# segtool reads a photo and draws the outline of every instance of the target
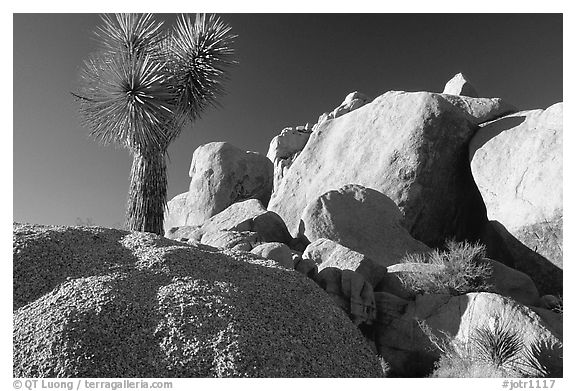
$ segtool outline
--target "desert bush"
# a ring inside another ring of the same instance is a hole
[[[485,246],[479,243],[457,242],[451,240],[446,243],[446,251],[435,250],[427,254],[409,254],[402,261],[406,263],[427,264],[434,266],[429,270],[422,272],[407,272],[401,273],[400,278],[404,286],[409,290],[418,294],[444,294],[459,295],[471,292],[491,291],[492,288],[488,282],[492,272],[490,265],[483,261],[486,254]]]

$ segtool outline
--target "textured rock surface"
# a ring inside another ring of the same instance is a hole
[[[254,198],[267,205],[273,188],[273,165],[266,157],[256,152],[244,151],[226,142],[214,142],[200,146],[194,151],[189,174],[191,180],[185,205],[174,209],[182,216],[172,216],[171,212],[166,219],[167,223],[175,221],[179,226],[186,225],[201,225],[212,216],[222,211],[233,203]],[[171,226],[165,225],[165,231],[169,230]]]
[[[528,308],[502,296],[492,293],[471,293],[461,296],[431,295],[417,296],[415,301],[404,300],[388,293],[376,293],[375,298],[377,309],[376,332],[376,342],[379,353],[392,367],[394,373],[405,376],[419,376],[429,374],[433,367],[433,362],[439,358],[439,353],[432,345],[418,324],[418,320],[424,320],[426,324],[437,337],[441,336],[440,329],[449,336],[465,344],[469,342],[471,336],[475,334],[475,329],[499,322],[507,322],[512,330],[521,337],[526,350],[531,344],[558,344],[562,338],[546,320]],[[562,349],[557,346],[551,354],[548,360],[552,365],[561,366]]]
[[[359,108],[363,106],[369,102],[369,98],[364,94],[355,90],[347,95],[342,103],[332,111],[323,113],[319,118],[316,125],[314,125],[313,130],[316,130],[318,126],[329,120],[332,120]]]
[[[258,233],[249,231],[238,231],[217,230],[213,231],[209,231],[202,236],[201,243],[210,246],[222,249],[228,249],[236,251],[250,251],[261,243],[262,240]]]
[[[403,216],[403,225],[408,229],[412,236],[428,245],[441,245],[446,237],[455,237],[456,241],[468,237],[475,238],[480,224],[485,218],[481,199],[472,179],[467,161],[467,145],[476,129],[474,118],[439,94],[422,92],[412,93],[390,91],[371,102],[341,117],[323,123],[312,133],[308,142],[285,176],[270,202],[269,209],[278,213],[293,234],[297,232],[302,212],[307,204],[328,191],[353,183],[377,190],[392,199],[399,207]]]
[[[292,252],[289,247],[282,243],[273,242],[271,243],[264,243],[257,246],[252,249],[251,253],[264,258],[273,260],[277,262],[284,267],[291,269],[294,269],[294,264]]]
[[[470,114],[473,118],[474,123],[479,124],[496,119],[503,116],[517,111],[516,107],[506,102],[500,98],[472,98],[465,96],[446,95],[448,94],[442,96],[457,107]]]
[[[321,238],[327,238],[367,256],[381,266],[386,266],[397,263],[408,253],[419,253],[431,251],[427,246],[411,237],[407,231],[401,224],[402,214],[396,205],[390,198],[375,190],[358,185],[347,185],[337,190],[329,191],[308,204],[302,214],[299,231],[299,236],[304,236],[312,242]]]
[[[186,192],[178,195],[168,201],[167,206],[164,213],[164,232],[168,233],[172,227],[177,227],[186,225],[186,220],[188,212],[187,201],[188,196],[188,192]]]
[[[316,240],[308,246],[301,257],[312,260],[318,266],[318,270],[330,267],[355,271],[363,276],[372,286],[376,286],[386,273],[386,268],[364,255],[348,248],[332,240],[324,238],[321,238]]]
[[[319,286],[327,292],[334,300],[349,316],[355,325],[359,325],[364,324],[368,325],[372,324],[375,318],[375,305],[373,287],[360,274],[350,270],[343,270],[332,267],[328,267],[319,272],[315,279]]]
[[[550,233],[543,229],[544,239],[556,231],[562,232],[562,226],[555,223],[563,216],[562,167],[562,122],[563,104],[559,103],[544,110],[535,110],[519,112],[482,126],[470,144],[470,156],[472,172],[486,206],[489,219],[499,221],[514,235],[520,231],[535,232],[538,228],[533,226],[542,226],[549,223]],[[542,251],[549,250],[552,244],[540,246]]]
[[[258,200],[254,199],[244,201],[236,203],[231,205],[223,211],[210,218],[200,226],[196,227],[192,226],[175,227],[168,231],[166,236],[175,239],[179,239],[183,238],[193,240],[201,240],[205,233],[224,230],[235,231],[250,231],[258,233],[262,241],[273,242],[289,243],[292,239],[283,221],[276,213],[266,210]]]
[[[545,258],[558,268],[563,269],[563,204],[562,127],[563,103],[558,103],[545,110],[535,110],[519,112],[505,117],[482,126],[470,143],[470,157],[472,173],[486,205],[488,218],[502,224],[506,230],[527,247]],[[529,260],[514,259],[509,261],[517,268],[528,273],[533,279],[537,278],[536,274],[526,271],[534,266],[518,266]],[[505,232],[502,240],[508,241]],[[543,271],[545,275],[552,272]]]
[[[14,298],[13,377],[317,377],[378,377],[382,372],[379,363],[359,331],[333,302],[312,280],[247,253],[205,251],[152,234],[130,232],[99,228],[78,228],[14,224]]]
[[[297,128],[290,127],[283,129],[279,135],[274,137],[270,143],[267,158],[274,163],[274,191],[276,190],[285,173],[289,168],[294,160],[306,144],[312,131],[307,127],[302,128],[298,127]]]
[[[470,83],[466,77],[466,76],[461,73],[458,73],[451,79],[446,83],[443,93],[445,94],[460,95],[476,98],[479,96],[475,89]]]

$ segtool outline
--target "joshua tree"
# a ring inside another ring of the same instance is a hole
[[[188,16],[180,15],[173,29],[167,33],[162,30],[163,22],[157,21],[149,14],[118,14],[114,16],[102,15],[102,25],[94,32],[100,43],[100,49],[86,60],[81,71],[81,86],[75,95],[79,101],[84,124],[91,129],[91,135],[105,144],[113,143],[129,150],[133,157],[125,224],[127,229],[163,234],[164,211],[167,199],[166,155],[168,146],[180,133],[186,121],[195,121],[208,106],[218,106],[217,98],[224,93],[223,83],[228,77],[227,68],[234,63],[232,45],[234,37],[230,27],[215,16],[197,15],[194,21]]]

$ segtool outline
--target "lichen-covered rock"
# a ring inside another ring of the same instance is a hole
[[[485,212],[480,195],[473,181],[467,161],[468,143],[476,130],[476,119],[440,94],[421,92],[414,93],[390,91],[371,102],[347,114],[320,124],[312,133],[305,147],[289,169],[272,197],[268,208],[281,216],[293,236],[298,232],[303,210],[310,202],[325,193],[352,183],[376,190],[387,196],[401,209],[403,225],[414,238],[430,246],[442,245],[447,237],[453,237],[457,240],[477,238],[481,224],[485,219]]]
[[[185,203],[182,202],[183,195],[179,195],[177,200],[171,200],[166,218],[165,232],[172,228],[168,224],[187,225],[201,225],[208,219],[234,203],[250,199],[257,199],[267,206],[273,187],[273,165],[266,157],[256,152],[244,151],[226,142],[214,142],[200,146],[194,151],[189,174],[191,180]]]
[[[345,270],[345,269],[355,271],[361,274],[372,286],[376,286],[387,272],[385,267],[377,263],[363,254],[350,249],[332,240],[324,238],[321,238],[308,245],[302,257],[312,260],[318,267],[319,271],[329,267],[333,267]]]
[[[14,224],[14,266],[13,377],[51,377],[377,377],[383,374],[377,359],[358,330],[329,296],[312,281],[296,272],[277,266],[276,262],[260,259],[250,254],[225,251],[206,251],[152,234],[121,231],[94,227],[79,228]]]
[[[427,252],[431,250],[427,246],[413,238],[401,224],[402,214],[396,205],[390,198],[375,190],[358,185],[347,185],[337,190],[332,190],[311,201],[303,211],[300,224],[299,235],[305,237],[312,242],[322,238],[327,238],[364,255],[383,267],[400,262],[402,258],[408,254]]]

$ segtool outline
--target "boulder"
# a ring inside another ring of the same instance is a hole
[[[503,225],[496,221],[490,221],[484,225],[482,233],[481,240],[486,246],[486,254],[489,258],[498,260],[504,264],[512,268],[522,272],[531,277],[540,294],[546,294],[561,295],[563,291],[563,273],[562,269],[518,240],[515,236],[510,233]]]
[[[270,243],[264,243],[259,245],[255,247],[250,251],[251,253],[264,258],[273,260],[277,262],[284,267],[291,269],[295,268],[294,267],[294,263],[293,256],[292,252],[288,246],[282,243],[274,242]]]
[[[460,108],[471,115],[475,124],[480,124],[494,120],[508,114],[513,113],[518,111],[516,107],[512,105],[500,98],[472,98],[465,96],[443,95],[445,99],[455,106]]]
[[[224,230],[231,231],[248,231],[257,232],[260,236],[261,240],[267,242],[273,242],[290,243],[292,239],[283,221],[276,213],[266,210],[259,200],[253,199],[232,204],[228,208],[212,217],[198,227],[193,226],[177,227],[168,231],[167,237],[174,239],[185,238],[195,240],[201,240],[204,233]]]
[[[347,313],[354,324],[358,326],[362,324],[371,325],[375,317],[375,305],[373,288],[360,274],[350,270],[342,270],[334,267],[326,268],[319,272],[315,279],[319,286],[323,289],[334,299],[335,303],[339,306]]]
[[[309,138],[312,131],[308,127],[300,128],[302,127],[290,127],[283,129],[279,135],[274,137],[270,143],[267,155],[268,159],[274,163],[274,191],[277,189],[279,184],[283,177],[285,172],[290,166],[299,153],[305,146]]]
[[[477,337],[480,329],[493,328],[496,322],[520,337],[523,344],[522,353],[527,353],[533,346],[544,347],[553,347],[545,359],[549,367],[562,367],[562,336],[555,332],[545,319],[526,307],[510,299],[494,293],[471,293],[459,296],[437,295],[418,295],[414,301],[405,300],[388,293],[376,292],[375,296],[377,315],[375,324],[378,353],[391,365],[393,374],[400,376],[418,376],[429,375],[441,353],[431,342],[423,327],[436,338],[449,338],[449,341],[468,348],[473,357],[480,354],[471,340]],[[532,376],[537,375],[529,368],[514,367],[513,370],[526,371]]]
[[[176,222],[178,226],[187,225],[201,225],[208,219],[234,203],[250,199],[259,199],[263,205],[267,205],[273,188],[273,164],[264,156],[256,152],[244,151],[226,142],[213,142],[198,147],[194,152],[189,173],[191,181],[184,206],[181,199],[172,203],[180,206],[175,209],[176,216],[172,216],[172,212],[168,213],[164,231],[168,231],[172,227],[167,225]]]
[[[268,208],[281,216],[293,235],[297,234],[303,210],[309,203],[327,192],[352,183],[376,190],[389,197],[401,209],[403,225],[414,238],[430,246],[440,246],[447,237],[476,239],[485,215],[481,198],[471,176],[466,154],[468,143],[476,130],[475,119],[465,111],[451,103],[441,94],[422,92],[413,93],[390,91],[348,114],[326,122],[318,126],[274,193]]]
[[[94,227],[79,228],[14,224],[14,302],[16,306],[13,316],[13,376],[17,378],[61,378],[262,377],[378,377],[382,375],[380,364],[362,335],[330,297],[311,280],[252,254],[223,251],[205,251],[149,233],[131,232]]]
[[[539,293],[534,283],[530,277],[523,273],[491,259],[485,258],[480,261],[489,265],[491,269],[491,273],[490,278],[486,281],[489,286],[491,291],[510,298],[522,304],[529,306],[538,305],[540,301]],[[402,282],[402,275],[408,273],[442,273],[445,268],[441,265],[421,263],[401,263],[387,267],[387,273],[375,289],[377,291],[384,291],[406,299],[412,299],[416,296],[416,292],[410,291]]]
[[[341,116],[359,108],[369,102],[369,98],[364,94],[357,91],[355,91],[348,94],[340,105],[332,111],[331,115],[329,115],[329,119],[337,118]]]
[[[469,154],[472,173],[484,200],[489,220],[502,224],[507,231],[527,247],[545,258],[559,269],[563,268],[563,190],[562,162],[563,128],[562,124],[563,104],[559,102],[545,110],[534,110],[518,112],[481,126],[479,130],[470,143]],[[517,259],[509,262],[515,264],[528,261]],[[535,279],[537,275],[528,273]]]
[[[364,255],[348,248],[332,240],[324,238],[319,238],[306,247],[302,257],[312,260],[318,267],[319,272],[328,267],[333,267],[345,270],[350,270],[355,271],[363,276],[373,287],[377,285],[386,273],[386,267],[381,265]]]
[[[466,76],[461,73],[458,73],[451,79],[447,82],[443,91],[444,94],[458,95],[460,96],[462,95],[474,98],[478,98],[478,94],[475,89],[470,83],[466,77]]]
[[[299,235],[305,237],[312,242],[322,238],[326,238],[365,255],[379,265],[385,267],[399,262],[406,254],[430,252],[427,246],[411,237],[407,230],[401,224],[402,214],[396,205],[390,198],[375,190],[358,185],[346,185],[339,189],[330,191],[313,200],[307,205],[302,214]]]
[[[347,95],[342,103],[332,111],[324,113],[320,116],[316,125],[314,125],[313,130],[314,130],[323,123],[328,120],[334,119],[346,114],[363,106],[369,102],[369,98],[364,94],[355,90]]]
[[[527,306],[534,306],[539,304],[539,292],[534,282],[527,274],[507,266],[497,261],[490,259],[486,259],[482,260],[492,267],[492,273],[488,283],[492,286],[495,293],[511,298],[520,303]]]
[[[186,225],[186,220],[188,212],[187,201],[188,196],[188,192],[184,192],[176,196],[167,202],[167,206],[164,213],[164,232],[166,233],[173,227],[177,227]]]
[[[200,226],[174,226],[167,231],[166,231],[164,236],[168,238],[168,239],[177,240],[184,242],[195,242],[199,243],[204,233]]]
[[[245,231],[237,231],[218,230],[214,231],[209,231],[202,236],[201,243],[202,244],[222,249],[228,249],[236,251],[250,251],[261,243],[261,238],[257,232]]]
[[[305,258],[299,258],[294,261],[294,269],[300,273],[314,280],[316,280],[318,273],[318,266],[312,260]]]

